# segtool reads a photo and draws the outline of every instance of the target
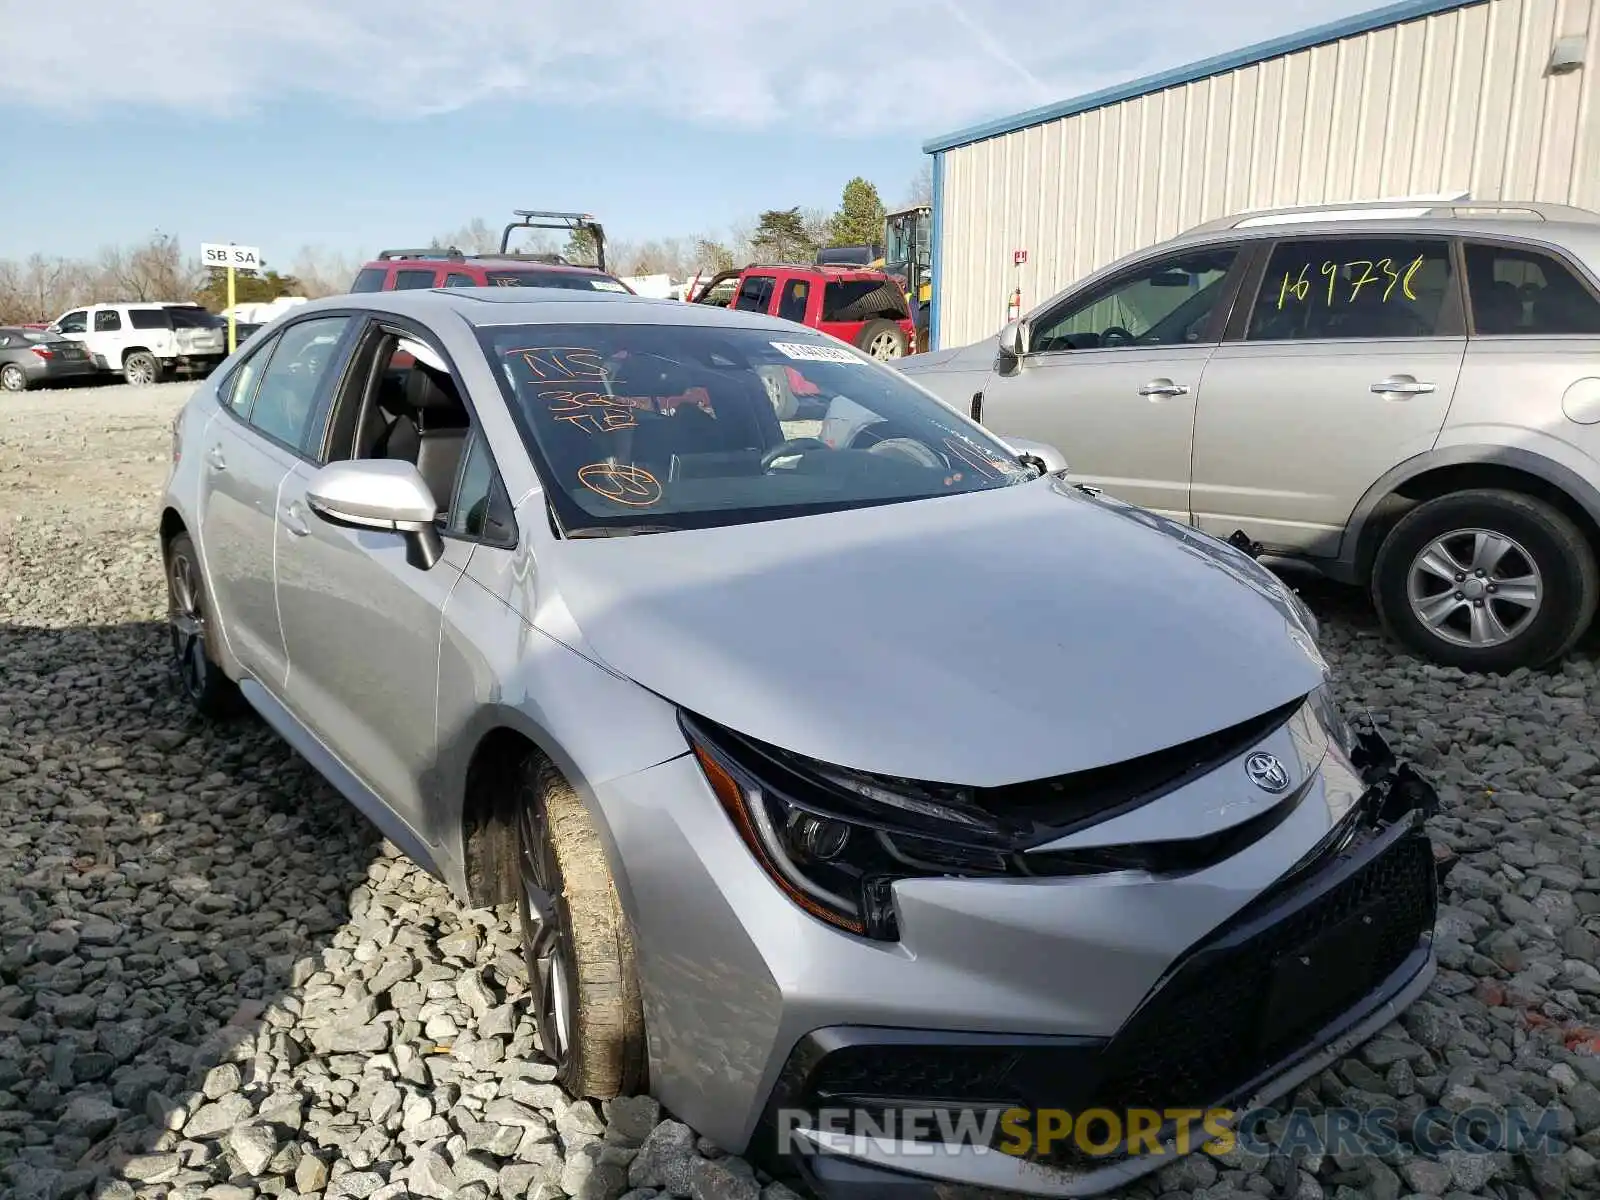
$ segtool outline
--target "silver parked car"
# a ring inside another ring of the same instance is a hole
[[[724,1147],[800,1173],[819,1190],[914,1177],[997,1185],[1039,1195],[1093,1194],[1160,1164],[1160,1157],[1086,1156],[1081,1142],[1005,1142],[998,1111],[1229,1105],[1281,1095],[1392,1019],[1431,980],[1437,868],[1422,823],[1437,797],[1375,734],[1334,714],[1309,612],[1245,554],[1160,515],[1086,493],[1059,478],[1049,448],[1007,445],[865,354],[788,321],[673,302],[537,289],[463,289],[346,296],[308,303],[270,324],[198,390],[177,418],[160,534],[170,583],[172,643],[184,688],[202,712],[223,715],[242,697],[395,842],[469,904],[519,906],[541,1046],[573,1093],[597,1098],[644,1090]],[[855,1136],[840,1110],[871,1120],[970,1105],[987,1135],[942,1146]],[[780,422],[766,383],[773,370],[821,405],[822,418]]]
[[[909,358],[898,367],[1002,436],[1034,437],[1061,446],[1079,480],[1224,538],[1236,535],[1279,559],[1370,589],[1384,623],[1399,640],[1422,657],[1468,669],[1497,670],[1547,663],[1570,649],[1592,621],[1600,582],[1600,214],[1547,204],[1443,205],[1407,201],[1268,211],[1222,219],[1113,264],[1048,300],[993,339]]]

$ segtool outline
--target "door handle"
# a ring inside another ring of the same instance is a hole
[[[283,526],[292,537],[303,537],[308,535],[310,531],[305,521],[306,509],[296,501],[287,506],[282,515]]]
[[[208,464],[216,471],[226,471],[226,462],[221,450],[220,446],[213,446],[206,456]]]
[[[1374,394],[1406,396],[1430,393],[1436,391],[1434,383],[1420,382],[1408,375],[1397,375],[1373,384],[1370,389]]]
[[[1138,389],[1138,394],[1145,397],[1173,397],[1186,394],[1190,391],[1187,385],[1175,384],[1171,379],[1159,378],[1150,381]]]

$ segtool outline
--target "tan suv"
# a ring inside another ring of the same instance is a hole
[[[1251,547],[1271,566],[1307,565],[1341,582],[1368,585],[1387,629],[1410,649],[1437,662],[1488,672],[1546,663],[1566,652],[1588,627],[1596,607],[1600,493],[1600,213],[1554,205],[1410,201],[1262,211],[1215,221],[1113,264],[1064,291],[983,343],[906,358],[898,368],[1001,435],[1052,443],[1066,452],[1072,479]]]

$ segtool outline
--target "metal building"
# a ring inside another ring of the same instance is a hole
[[[1090,271],[1207,220],[1255,208],[1406,196],[1470,195],[1473,200],[1537,200],[1600,208],[1600,0],[1406,0],[1386,8],[1096,93],[933,139],[923,146],[934,161],[933,347],[957,347],[991,335],[1003,324],[1016,289],[1023,313]]]

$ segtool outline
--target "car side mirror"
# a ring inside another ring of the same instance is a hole
[[[329,524],[350,528],[398,532],[406,538],[408,563],[426,571],[438,561],[444,549],[435,522],[438,507],[430,488],[414,465],[402,460],[336,461],[321,468],[308,483],[306,498],[310,509]]]
[[[1002,329],[998,337],[996,369],[1001,374],[1009,375],[1020,367],[1023,356],[1027,354],[1028,330],[1024,322],[1016,319],[1007,323]]]
[[[1015,451],[1020,460],[1038,470],[1041,475],[1066,475],[1069,469],[1068,462],[1060,450],[1047,443],[1007,437],[1004,442]]]

